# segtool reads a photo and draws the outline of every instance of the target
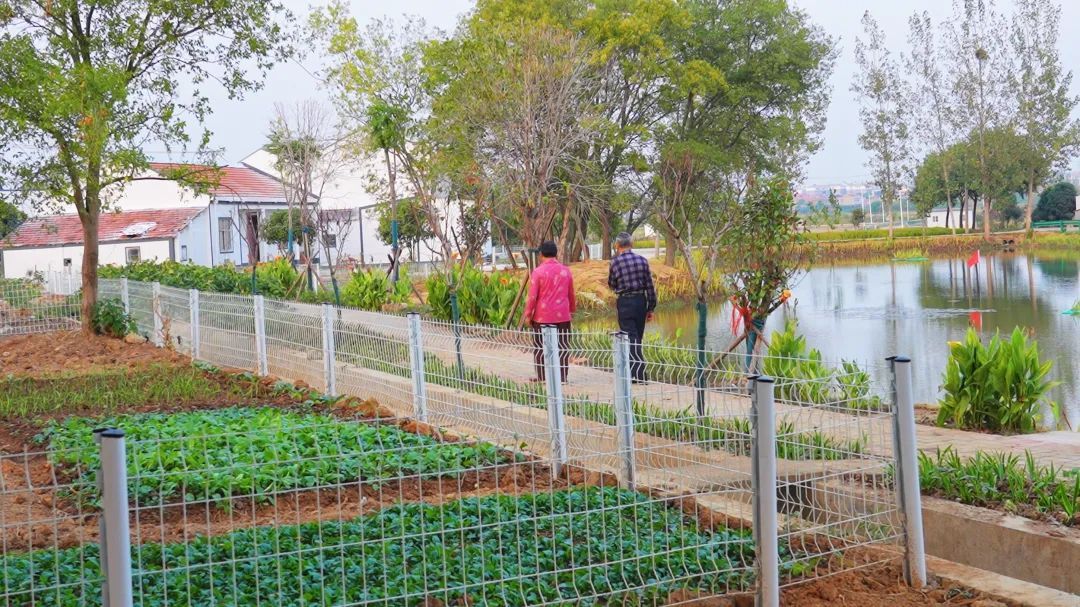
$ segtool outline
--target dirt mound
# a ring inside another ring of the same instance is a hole
[[[149,344],[127,344],[118,339],[84,334],[80,330],[15,336],[0,338],[0,375],[36,376],[64,372],[75,372],[106,368],[131,368],[152,363],[166,363],[189,364],[189,359],[169,350],[155,347]]]

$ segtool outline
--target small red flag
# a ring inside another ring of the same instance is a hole
[[[969,320],[973,327],[978,331],[982,331],[982,316],[981,311],[976,310],[969,312]]]
[[[977,250],[968,258],[966,263],[969,268],[978,265],[981,259],[979,250]]]

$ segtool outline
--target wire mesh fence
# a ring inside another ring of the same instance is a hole
[[[81,298],[78,280],[70,274],[40,274],[28,278],[8,279],[0,278],[0,336],[26,334],[78,328],[81,305]]]
[[[595,604],[677,604],[716,594],[754,591],[768,595],[770,565],[778,587],[897,558],[908,525],[895,477],[899,434],[891,386],[874,385],[865,369],[844,363],[791,371],[800,361],[709,352],[651,343],[636,354],[625,336],[605,333],[498,329],[246,296],[196,292],[125,281],[102,281],[102,295],[125,299],[143,335],[203,361],[304,383],[327,393],[374,399],[395,414],[374,419],[339,409],[226,411],[209,426],[174,413],[167,421],[111,420],[127,433],[127,491],[134,601],[144,604],[498,605]],[[9,542],[5,518],[3,570],[24,571],[32,582],[4,583],[8,604],[86,605],[102,581],[98,569],[73,564],[96,559],[95,534],[49,545]],[[102,464],[89,427],[75,424],[65,436],[51,435],[46,458],[56,479],[55,506],[92,531],[100,508],[94,473]],[[761,372],[776,376],[765,406],[757,395]],[[17,488],[3,485],[0,500],[16,499]]]

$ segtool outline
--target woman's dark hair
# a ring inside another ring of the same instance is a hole
[[[539,249],[540,255],[546,258],[555,258],[558,254],[558,248],[555,242],[548,240],[550,241],[545,241],[541,244]]]

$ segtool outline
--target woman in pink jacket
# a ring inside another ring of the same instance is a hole
[[[532,326],[535,332],[534,351],[534,360],[537,377],[536,382],[545,380],[541,327],[545,325],[557,326],[562,384],[567,382],[569,355],[569,334],[572,316],[576,309],[576,301],[571,270],[557,260],[558,249],[554,241],[544,241],[540,247],[541,261],[531,274],[529,290],[523,319]]]

